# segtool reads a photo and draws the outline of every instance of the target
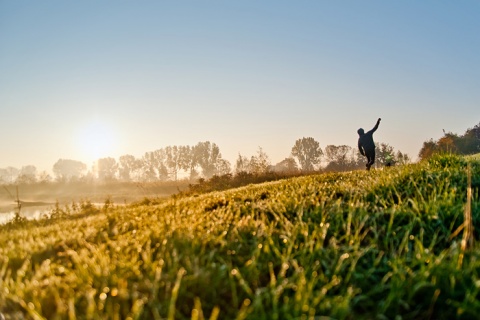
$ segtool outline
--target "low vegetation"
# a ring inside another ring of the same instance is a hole
[[[480,160],[443,154],[418,164],[387,168],[380,170],[322,174],[287,179],[218,192],[188,196],[177,196],[155,203],[147,201],[130,206],[116,206],[108,202],[102,208],[79,207],[76,214],[60,214],[47,220],[12,223],[0,227],[0,311],[6,319],[318,319],[324,316],[336,319],[476,319],[480,311],[480,246],[464,236],[464,216],[470,216],[476,239],[480,228],[479,186],[480,182]]]

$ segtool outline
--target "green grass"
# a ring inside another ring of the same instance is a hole
[[[6,318],[49,319],[422,319],[476,319],[480,311],[480,252],[478,243],[464,252],[461,247],[462,232],[454,233],[463,223],[467,184],[466,165],[471,164],[473,189],[472,210],[475,239],[480,229],[479,187],[480,183],[480,164],[478,160],[446,155],[434,157],[428,162],[383,170],[325,174],[295,178],[190,197],[175,197],[158,204],[92,209],[79,208],[77,214],[59,215],[53,219],[31,222],[22,221],[0,227],[0,311]]]

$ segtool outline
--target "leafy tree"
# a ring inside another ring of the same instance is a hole
[[[437,152],[438,152],[438,146],[436,142],[432,139],[429,140],[424,142],[422,147],[420,151],[419,152],[418,157],[422,160],[430,158],[431,156]]]
[[[355,161],[352,156],[349,156],[349,154],[352,154],[352,147],[345,145],[336,146],[334,145],[329,145],[325,147],[325,157],[328,164],[325,169],[331,171],[337,171],[350,170],[355,167]]]
[[[449,132],[444,132],[444,136],[436,141],[432,139],[424,142],[420,151],[419,152],[419,158],[422,160],[431,157],[433,154],[441,152],[463,154],[474,154],[480,152],[480,123],[472,128],[467,129],[464,135],[459,135]]]
[[[236,161],[235,170],[235,174],[237,175],[241,173],[242,172],[246,173],[249,172],[250,161],[249,161],[247,157],[243,156],[239,153],[238,157]]]
[[[179,165],[181,169],[189,173],[189,176],[190,180],[194,180],[198,175],[196,168],[198,164],[198,159],[195,155],[195,147],[185,146],[180,146],[179,149]]]
[[[461,153],[464,154],[472,154],[479,153],[480,151],[480,123],[473,128],[467,129],[465,133],[459,140],[457,143]]]
[[[7,184],[15,182],[18,176],[20,171],[16,168],[12,167],[8,167],[6,168],[1,168],[0,171],[0,182],[3,183]]]
[[[19,183],[30,184],[37,182],[37,169],[35,166],[31,165],[26,165],[28,166],[23,166],[20,170],[20,172],[16,180],[18,184]]]
[[[440,151],[450,153],[458,153],[459,151],[458,145],[459,143],[460,138],[458,135],[451,133],[446,133],[443,137],[438,140],[437,144]]]
[[[50,175],[47,171],[41,171],[38,177],[38,182],[41,183],[48,183],[52,181],[52,177]]]
[[[198,164],[202,170],[202,175],[207,179],[211,178],[215,174],[217,174],[216,169],[219,163],[222,159],[222,155],[221,155],[219,147],[214,143],[208,141],[204,142],[200,142],[194,147],[194,151],[195,163],[199,163]]]
[[[153,181],[157,179],[158,179],[156,171],[156,162],[155,153],[153,152],[147,152],[143,155],[142,160],[142,165],[143,179],[147,181]]]
[[[314,170],[316,165],[320,164],[320,160],[323,153],[318,142],[314,138],[310,137],[304,138],[296,140],[291,152],[292,156],[297,159],[299,163],[302,170],[306,172]]]
[[[229,161],[224,159],[219,159],[216,166],[215,171],[217,176],[226,176],[231,175],[231,165]]]
[[[290,157],[288,157],[278,163],[274,166],[274,171],[279,172],[292,173],[296,173],[300,170],[299,169],[296,162],[294,158]]]
[[[53,172],[55,176],[58,181],[68,181],[68,180],[80,178],[87,168],[86,164],[79,161],[67,159],[60,159],[53,165]]]
[[[268,156],[263,150],[260,146],[257,151],[257,155],[251,157],[249,165],[249,172],[257,175],[265,173],[269,171],[271,164],[271,163]]]
[[[141,162],[141,166],[143,171],[143,179],[147,181],[153,181],[157,180],[164,181],[168,180],[169,174],[166,163],[167,157],[165,149],[159,149],[152,152],[146,152],[142,158]]]
[[[102,158],[97,161],[97,171],[98,177],[100,180],[109,181],[115,180],[117,171],[118,169],[118,165],[115,159],[110,157],[105,157],[107,158]]]
[[[178,179],[178,172],[181,167],[180,152],[179,147],[175,146],[169,146],[165,148],[166,164],[167,168],[169,168],[170,172],[173,176],[175,181],[179,180]]]
[[[129,154],[120,156],[118,166],[119,178],[122,180],[127,181],[131,181],[132,179],[132,174],[137,170],[140,165],[140,162],[132,155],[127,155]]]
[[[404,153],[400,152],[402,151],[397,151],[396,155],[395,160],[396,163],[402,165],[407,164],[411,162],[411,159],[408,154]]]
[[[381,166],[384,166],[388,164],[392,164],[395,159],[394,156],[395,158],[394,148],[388,144],[386,143],[379,143],[376,148],[376,163]]]

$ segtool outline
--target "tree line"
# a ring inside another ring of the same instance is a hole
[[[46,172],[38,172],[34,165],[25,166],[20,169],[12,167],[0,168],[0,183],[4,184],[15,183],[38,183],[54,181],[62,182],[81,181],[89,182],[98,181],[132,181],[136,182],[175,181],[179,179],[186,179],[190,181],[210,179],[215,176],[250,174],[258,176],[270,173],[283,173],[292,175],[320,171],[342,171],[360,169],[364,169],[364,157],[360,155],[357,149],[344,145],[328,145],[322,150],[318,141],[311,137],[304,137],[297,140],[292,148],[289,157],[273,165],[267,155],[260,146],[256,153],[249,157],[239,154],[233,167],[229,161],[223,158],[218,145],[209,141],[200,142],[193,146],[169,146],[149,152],[138,158],[128,154],[121,156],[117,159],[111,157],[99,158],[90,169],[84,162],[70,159],[60,159],[52,166],[53,178]],[[394,147],[380,142],[377,146],[377,164],[382,167],[388,163],[398,163],[403,164],[411,161],[409,156],[399,151],[395,152]]]
[[[465,155],[480,153],[480,123],[471,128],[467,129],[463,135],[459,135],[451,132],[447,132],[443,131],[444,135],[440,139],[436,140],[431,139],[424,142],[418,156],[421,160],[430,158],[433,155],[437,153],[451,153]]]

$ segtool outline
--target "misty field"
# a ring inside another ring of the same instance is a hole
[[[102,208],[84,204],[74,214],[62,212],[42,221],[21,221],[0,227],[0,311],[6,319],[454,319],[476,319],[480,313],[480,249],[477,242],[465,249],[462,245],[464,215],[467,202],[467,167],[471,168],[472,185],[471,211],[475,239],[480,228],[479,205],[480,159],[444,155],[416,164],[379,170],[312,175],[189,197],[176,196],[157,204],[147,203],[118,207],[107,203]]]

